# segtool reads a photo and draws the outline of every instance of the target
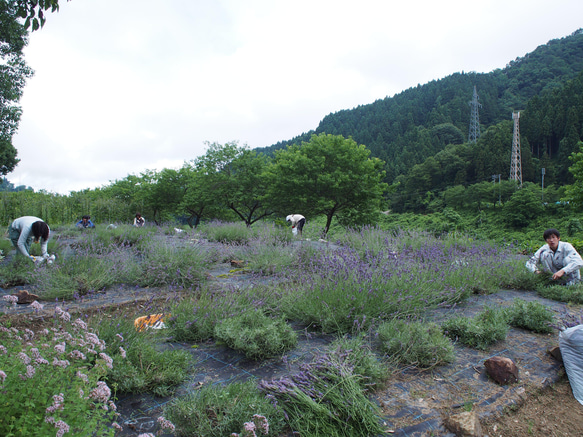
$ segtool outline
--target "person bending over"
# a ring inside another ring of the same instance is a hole
[[[552,274],[552,280],[564,279],[567,285],[573,285],[581,280],[580,269],[583,265],[583,260],[579,254],[571,244],[566,242],[560,241],[560,233],[555,229],[546,229],[543,235],[546,244],[536,251],[534,255],[527,261],[526,266],[529,270],[535,273],[547,272]]]
[[[306,221],[305,217],[299,214],[292,214],[294,215],[289,215],[286,217],[286,221],[290,222],[292,226],[292,230],[297,227],[297,230],[300,237],[302,236],[302,231]]]
[[[23,255],[34,261],[38,261],[36,257],[30,255],[30,249],[32,242],[38,243],[40,240],[42,257],[44,259],[50,259],[47,250],[50,231],[49,226],[39,218],[31,216],[24,216],[14,220],[9,227],[9,237],[14,247]]]

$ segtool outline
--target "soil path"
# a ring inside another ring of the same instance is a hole
[[[470,409],[476,411],[482,421],[493,420],[513,406],[523,403],[529,394],[554,384],[562,376],[562,365],[547,353],[548,349],[558,344],[558,334],[545,335],[512,328],[505,341],[499,342],[486,353],[455,345],[455,363],[423,371],[412,368],[404,369],[393,377],[385,389],[375,394],[374,398],[382,408],[386,428],[390,435],[407,437],[436,436],[454,437],[444,428],[442,420],[445,415]],[[192,366],[188,381],[179,388],[174,396],[180,396],[198,389],[207,384],[227,383],[246,380],[250,378],[265,379],[277,378],[296,371],[301,363],[311,361],[314,356],[325,351],[333,337],[312,334],[296,326],[299,336],[298,346],[285,357],[255,362],[234,351],[211,342],[194,345],[189,343],[163,343],[160,348],[187,350],[192,356]],[[72,312],[82,312],[109,306],[115,306],[133,303],[147,310],[153,299],[170,298],[171,294],[143,288],[119,287],[102,293],[96,293],[71,302],[45,302],[44,315],[51,314],[57,305]],[[571,306],[542,298],[533,292],[502,290],[492,295],[475,295],[463,303],[452,308],[427,311],[424,318],[438,322],[450,317],[461,315],[471,316],[488,306],[500,307],[510,305],[515,298],[538,301],[560,314],[575,311]],[[149,395],[120,396],[117,402],[124,430],[116,434],[120,436],[136,436],[140,433],[156,432],[156,418],[161,415],[164,407],[173,398],[159,398]],[[520,372],[520,383],[501,386],[488,379],[483,363],[491,356],[502,356],[510,358],[517,364]],[[213,287],[253,287],[258,279],[250,274],[230,274],[232,267],[227,262],[215,266],[208,274]],[[33,314],[28,305],[20,305],[11,310],[0,298],[0,312],[18,314]],[[0,290],[0,295],[14,293],[16,289]],[[302,242],[323,247],[330,246],[315,242]]]

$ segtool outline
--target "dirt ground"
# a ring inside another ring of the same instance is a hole
[[[520,406],[506,409],[505,413],[496,421],[482,424],[483,433],[491,437],[531,437],[535,436],[546,437],[568,437],[583,436],[583,406],[573,396],[569,382],[565,374],[557,383],[542,390],[536,390],[528,391],[528,395],[524,403]]]

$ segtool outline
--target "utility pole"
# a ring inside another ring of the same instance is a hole
[[[476,87],[474,84],[473,94],[473,98],[469,103],[471,110],[469,131],[468,138],[468,143],[476,143],[477,139],[480,135],[479,114],[479,108],[483,106],[478,102],[479,98],[477,92]]]
[[[518,184],[520,189],[522,186],[522,182],[521,159],[520,142],[519,123],[519,116],[520,112],[516,111],[512,115],[514,122],[512,150],[510,171],[510,175],[509,180],[515,180]]]
[[[492,174],[492,178],[494,185],[496,181],[497,178],[499,183],[499,185],[498,183],[499,191],[499,197],[498,204],[501,205],[501,181],[501,174],[493,175]]]

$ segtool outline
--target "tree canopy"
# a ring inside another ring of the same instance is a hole
[[[0,174],[5,175],[13,170],[19,161],[17,157],[17,152],[12,143],[12,137],[17,131],[21,116],[21,109],[18,105],[27,79],[31,77],[34,72],[24,63],[23,50],[28,42],[26,30],[18,20],[16,4],[13,0],[0,0],[0,134]]]
[[[300,213],[305,216],[326,215],[325,235],[328,231],[334,215],[348,214],[364,219],[358,212],[374,210],[379,211],[383,194],[387,188],[387,184],[383,183],[384,173],[383,168],[384,164],[379,158],[370,158],[370,151],[363,145],[359,145],[353,140],[337,135],[320,134],[312,136],[311,140],[300,145],[293,145],[284,150],[277,151],[274,162],[270,169],[268,194],[281,213],[286,212],[287,214]]]

